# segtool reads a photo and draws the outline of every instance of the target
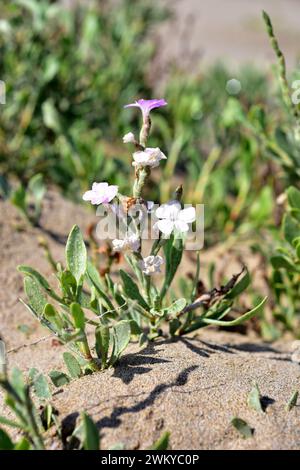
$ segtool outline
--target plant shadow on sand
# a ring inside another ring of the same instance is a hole
[[[155,365],[162,364],[172,363],[172,358],[162,358],[161,354],[163,350],[162,346],[169,343],[180,342],[191,351],[201,358],[208,358],[213,354],[223,354],[238,355],[243,352],[260,353],[268,353],[275,354],[281,352],[266,344],[245,343],[237,345],[228,343],[220,345],[213,342],[196,338],[180,337],[175,339],[162,340],[152,343],[137,353],[130,353],[122,357],[119,362],[113,373],[113,377],[120,379],[123,383],[128,384],[134,380],[135,376],[149,373]],[[101,417],[96,423],[100,431],[106,428],[118,428],[122,423],[122,417],[127,414],[138,413],[154,405],[155,401],[165,392],[175,387],[186,385],[190,374],[198,368],[200,364],[193,364],[183,369],[171,382],[158,384],[145,397],[143,392],[136,395],[129,395],[125,398],[138,398],[137,402],[131,405],[116,406],[110,411],[109,415]],[[68,435],[74,424],[79,413],[72,413],[64,419]],[[275,402],[273,399],[267,396],[262,396],[262,405],[264,410]],[[269,359],[278,359],[275,357],[269,357]],[[143,396],[143,398],[139,400],[139,396]]]
[[[135,375],[147,373],[151,370],[151,365],[172,362],[169,360],[154,356],[160,352],[159,346],[169,343],[179,341],[185,344],[185,346],[193,352],[202,357],[208,358],[212,354],[218,352],[234,353],[226,347],[194,339],[181,337],[181,338],[162,340],[155,343],[150,343],[141,353],[124,355],[120,360],[118,365],[115,370],[113,376],[120,378],[123,382],[127,384],[132,381]],[[131,413],[137,413],[153,405],[156,399],[167,390],[176,387],[185,385],[190,374],[200,366],[195,364],[182,370],[171,383],[162,383],[154,387],[147,397],[131,406],[120,406],[113,409],[110,415],[102,418],[97,422],[98,429],[109,428],[117,428],[121,423],[121,417],[126,414]],[[203,347],[198,346],[196,343],[201,343]]]
[[[154,388],[148,395],[147,397],[132,406],[125,406],[115,407],[109,416],[104,417],[97,422],[97,426],[101,429],[106,428],[114,428],[118,427],[121,423],[121,418],[124,414],[133,413],[137,413],[153,405],[157,398],[164,392],[169,389],[173,387],[182,386],[186,384],[190,373],[197,369],[199,365],[191,365],[180,372],[175,379],[175,380],[170,383],[163,383],[156,386]]]
[[[117,366],[114,371],[113,377],[117,377],[121,379],[125,384],[129,384],[133,379],[135,375],[144,374],[151,371],[151,367],[146,367],[155,364],[160,364],[170,362],[169,360],[158,357],[153,357],[154,355],[159,353],[160,350],[156,348],[154,343],[150,343],[145,349],[138,353],[132,353],[126,354],[121,357]]]
[[[154,343],[149,343],[148,346],[137,353],[132,353],[126,354],[121,358],[117,367],[115,368],[113,376],[121,379],[125,384],[129,384],[133,380],[135,375],[145,374],[151,371],[152,367],[151,366],[155,364],[161,364],[171,362],[170,360],[160,357],[154,357],[161,352],[159,346],[170,343],[179,342],[183,343],[189,350],[201,357],[208,358],[212,354],[218,353],[235,354],[239,354],[240,352],[263,353],[267,352],[269,353],[278,354],[281,352],[266,344],[245,343],[240,345],[228,344],[222,345],[196,338],[182,337],[163,340],[161,340]],[[289,358],[282,358],[272,357],[271,359],[277,360],[278,359],[289,361]]]
[[[209,357],[211,354],[216,353],[239,354],[244,352],[248,353],[265,353],[282,354],[280,351],[271,346],[267,344],[261,343],[260,344],[253,342],[254,343],[247,342],[240,344],[232,344],[230,343],[222,345],[196,338],[181,337],[175,340],[181,341],[185,346],[193,352],[203,357]],[[278,360],[291,361],[288,358],[270,357],[270,359]]]

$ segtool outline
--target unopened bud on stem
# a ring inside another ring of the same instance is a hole
[[[175,191],[175,199],[179,201],[180,202],[182,197],[183,191],[183,186],[181,185],[177,187]]]

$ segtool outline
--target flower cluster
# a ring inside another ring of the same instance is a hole
[[[159,166],[160,162],[167,159],[166,155],[158,148],[147,147],[144,145],[148,138],[151,124],[150,117],[150,111],[154,109],[167,105],[166,101],[162,99],[146,100],[142,99],[125,106],[125,108],[134,107],[138,107],[142,111],[143,121],[143,125],[139,143],[132,132],[128,132],[123,138],[124,143],[133,144],[136,149],[132,155],[133,159],[132,164],[136,170],[136,177],[135,186],[139,188],[138,195],[152,168]],[[158,220],[154,224],[153,229],[167,238],[173,233],[181,234],[186,233],[189,229],[189,225],[195,221],[196,216],[194,207],[182,209],[179,200],[172,200],[158,207],[155,213]],[[97,205],[104,204],[108,204],[115,199],[121,200],[122,196],[118,194],[118,186],[110,185],[106,182],[100,183],[93,183],[92,188],[83,195],[83,199]],[[141,240],[140,233],[130,231],[123,239],[116,239],[112,241],[113,250],[117,252],[126,252],[141,253]],[[160,268],[164,261],[161,256],[150,255],[144,258],[140,259],[138,265],[142,272],[148,276],[160,272]],[[111,209],[119,218],[126,218],[127,214],[122,209],[118,209],[118,204],[113,203],[109,205]],[[153,201],[142,201],[147,213],[153,206]],[[140,197],[133,197],[134,201],[140,200]]]
[[[96,213],[105,212],[108,216],[103,222],[109,225],[109,233],[101,221],[97,227],[99,234],[112,239],[112,246],[106,243],[106,247],[99,248],[93,236],[93,228],[89,232],[92,249],[88,255],[80,228],[74,225],[67,240],[65,267],[55,265],[59,289],[56,293],[44,277],[30,266],[22,265],[17,269],[25,275],[24,286],[29,303],[25,305],[34,316],[56,336],[62,344],[69,345],[71,352],[64,353],[65,364],[72,377],[105,369],[114,365],[130,342],[131,336],[139,337],[140,344],[167,334],[163,324],[168,325],[170,337],[190,333],[206,325],[235,326],[250,318],[260,311],[266,300],[265,298],[253,309],[230,321],[223,320],[233,305],[235,298],[249,285],[250,277],[245,267],[220,289],[215,287],[207,292],[199,292],[200,257],[197,255],[195,276],[190,285],[183,279],[184,298],[176,298],[176,289],[170,289],[182,260],[189,228],[196,218],[195,209],[191,207],[183,208],[181,204],[182,186],[176,189],[174,199],[155,208],[154,202],[143,199],[144,187],[154,168],[167,158],[159,148],[149,148],[147,144],[151,128],[150,111],[166,104],[165,100],[140,100],[130,105],[141,108],[143,120],[138,141],[130,131],[123,138],[124,142],[133,145],[132,160],[135,169],[132,195],[122,195],[118,187],[107,182],[93,183],[92,188],[83,194],[83,199],[100,208]],[[117,282],[111,275],[112,264],[122,258],[122,252],[131,269],[131,274],[121,268]],[[148,214],[157,216],[151,231],[154,239],[150,251],[145,255],[144,233],[148,238]],[[105,267],[100,264],[100,254],[107,257]],[[155,283],[152,276],[161,272],[163,266],[163,274]],[[91,344],[91,327],[94,327],[94,336]],[[87,308],[89,315],[84,314]]]

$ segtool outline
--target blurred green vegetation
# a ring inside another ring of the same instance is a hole
[[[1,110],[0,139],[0,161],[2,175],[14,174],[25,183],[37,172],[44,174],[49,182],[57,183],[68,196],[75,198],[95,180],[103,178],[122,185],[119,176],[129,171],[128,165],[124,165],[119,157],[118,146],[111,146],[112,142],[121,142],[122,134],[128,126],[130,117],[123,109],[124,104],[131,101],[133,97],[148,95],[150,90],[146,82],[147,65],[154,53],[154,46],[148,37],[151,26],[165,17],[164,11],[155,7],[152,1],[122,0],[118,9],[106,0],[85,3],[80,7],[68,10],[62,7],[60,3],[46,0],[19,0],[14,2],[5,1],[1,11],[0,36],[0,77],[6,84],[6,105]],[[123,171],[115,172],[117,167]]]
[[[138,114],[122,108],[137,98],[165,97],[169,106],[153,116],[152,146],[159,145],[169,158],[162,166],[162,176],[158,182],[155,170],[148,186],[149,199],[163,202],[170,198],[176,185],[184,182],[184,201],[205,204],[205,246],[224,244],[224,251],[233,248],[238,241],[244,241],[264,258],[267,279],[270,274],[270,258],[281,237],[280,224],[285,207],[277,202],[289,185],[299,186],[300,165],[299,108],[289,102],[288,93],[292,94],[291,80],[299,80],[300,72],[294,71],[289,82],[280,50],[267,16],[263,17],[278,61],[273,73],[266,73],[249,66],[233,71],[220,63],[190,75],[174,65],[159,85],[153,83],[153,60],[157,47],[152,35],[153,28],[170,15],[157,0],[120,0],[117,5],[107,0],[85,2],[79,7],[67,10],[58,2],[46,0],[3,1],[0,24],[0,77],[6,84],[6,105],[1,107],[0,138],[0,195],[8,196],[10,179],[20,180],[11,197],[27,217],[31,217],[25,193],[35,175],[46,184],[54,184],[68,197],[79,201],[83,192],[95,181],[107,181],[120,186],[121,192],[129,191],[131,174],[128,149],[122,143],[122,135],[130,131],[138,132]],[[275,339],[284,329],[291,330],[298,312],[298,299],[278,287],[279,274],[277,267],[267,287],[276,297],[275,317],[261,320],[261,330],[267,339]],[[233,77],[241,82],[243,88],[236,96],[227,94],[226,82]],[[34,210],[35,223],[40,215],[40,199]],[[280,302],[283,298],[293,304],[289,310]],[[255,291],[254,296],[262,294]]]

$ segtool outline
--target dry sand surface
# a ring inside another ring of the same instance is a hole
[[[101,431],[103,449],[121,441],[127,449],[146,448],[166,430],[171,432],[171,448],[176,449],[300,449],[300,406],[287,413],[284,407],[293,389],[299,387],[300,372],[299,365],[291,362],[289,354],[281,351],[279,347],[253,343],[238,335],[207,331],[193,339],[186,338],[173,342],[159,342],[141,351],[133,346],[121,360],[116,369],[97,374],[75,381],[54,399],[54,404],[63,416],[69,415],[70,422],[80,410],[87,410],[96,421]],[[247,397],[253,381],[257,381],[264,396],[265,413],[259,413],[247,407]],[[229,425],[233,416],[242,417],[254,430],[253,438],[245,440],[240,438],[236,430]]]
[[[101,431],[103,449],[122,441],[127,449],[146,448],[165,430],[171,431],[171,448],[176,449],[300,449],[300,406],[287,413],[284,407],[293,390],[300,387],[300,365],[291,361],[291,347],[289,342],[268,345],[238,334],[217,332],[209,328],[201,331],[199,335],[171,342],[160,341],[140,351],[136,344],[132,344],[115,369],[82,378],[59,390],[53,398],[53,403],[59,412],[59,418],[63,423],[64,435],[70,431],[79,412],[85,410],[95,419]],[[57,193],[49,192],[41,224],[44,230],[28,228],[24,231],[16,231],[18,216],[14,208],[7,202],[0,201],[1,215],[1,232],[0,243],[1,263],[0,330],[9,350],[18,348],[8,354],[9,367],[17,366],[27,372],[32,366],[46,373],[53,369],[64,369],[62,358],[63,346],[58,346],[49,338],[32,346],[32,342],[49,334],[40,327],[18,300],[22,294],[22,277],[15,269],[17,264],[24,263],[34,266],[47,276],[53,276],[41,250],[37,245],[37,237],[42,235],[49,240],[54,256],[62,261],[66,236],[74,223],[78,223],[83,230],[93,218],[92,213],[87,213],[84,209],[62,199]],[[257,381],[264,396],[265,413],[258,413],[247,408],[246,400],[253,381]],[[243,440],[230,425],[230,419],[236,415],[246,420],[254,430],[253,438]],[[27,339],[17,327],[23,324],[31,327],[33,331]],[[55,437],[51,437],[48,445],[53,448],[58,445]]]

